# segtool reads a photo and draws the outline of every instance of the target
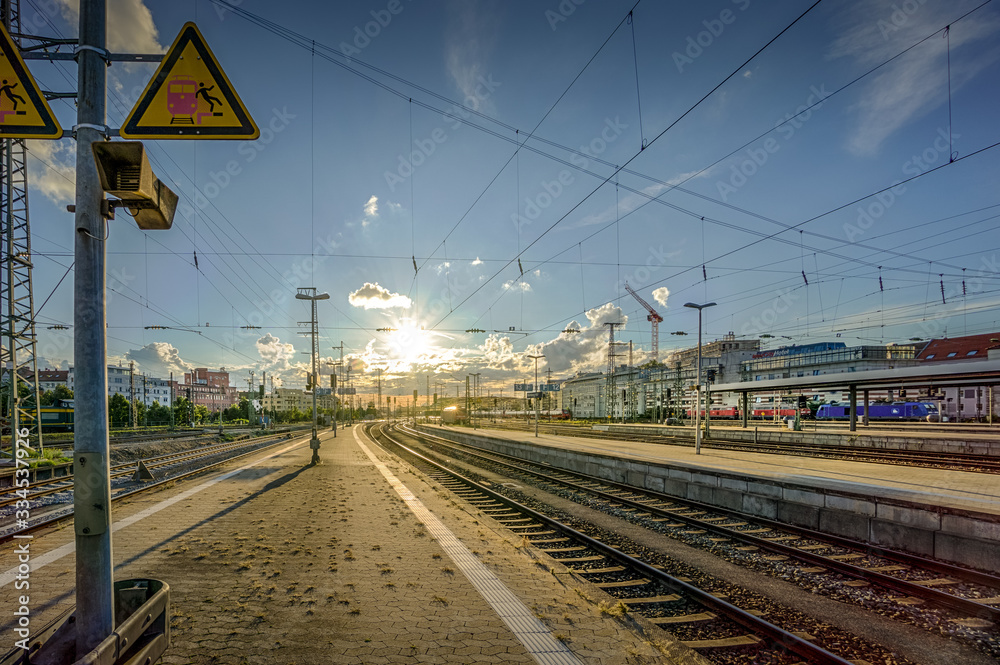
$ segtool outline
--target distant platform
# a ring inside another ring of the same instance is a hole
[[[692,447],[596,438],[584,438],[517,431],[421,426],[424,431],[552,465],[751,514],[989,570],[1000,573],[1000,559],[995,555],[1000,545],[1000,477],[992,474],[703,448],[698,456]]]

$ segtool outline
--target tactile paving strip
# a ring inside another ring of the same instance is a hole
[[[531,656],[541,665],[582,665],[581,661],[561,642],[554,637],[549,629],[474,555],[459,540],[371,451],[361,439],[356,427],[354,437],[359,446],[411,510],[421,521],[457,566],[490,605],[523,645]]]

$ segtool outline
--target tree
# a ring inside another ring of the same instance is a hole
[[[116,393],[110,399],[108,403],[109,423],[112,428],[128,427],[130,423],[130,412],[128,400],[121,393]]]
[[[208,415],[208,408],[204,405],[196,405],[194,410],[195,416],[195,420],[200,423],[204,422]]]
[[[147,424],[151,426],[166,426],[170,424],[170,410],[168,406],[159,404],[158,402],[154,402],[147,408]]]
[[[184,397],[180,397],[174,401],[174,412],[175,422],[180,425],[191,421],[192,417],[192,404]]]
[[[71,400],[75,397],[73,391],[63,384],[59,384],[51,391],[53,395],[53,400]]]
[[[136,411],[135,421],[136,425],[140,427],[144,426],[146,423],[146,417],[147,407],[144,402],[140,400],[136,400],[134,403],[135,413]],[[129,424],[131,426],[131,420]]]

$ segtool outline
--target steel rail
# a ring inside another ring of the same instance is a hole
[[[642,502],[629,499],[544,473],[463,449],[461,444],[422,432],[422,436],[437,439],[468,454],[530,474],[549,482],[592,494],[607,501],[646,511],[751,544],[774,553],[794,557],[860,579],[875,582],[884,587],[928,600],[936,605],[958,611],[965,614],[1000,622],[1000,608],[904,580],[757,536],[683,515]],[[668,501],[692,509],[726,515],[732,518],[758,523],[774,530],[800,534],[804,538],[833,543],[839,546],[871,553],[902,563],[960,577],[965,580],[1000,589],[1000,578],[989,574],[915,556],[820,532],[813,531],[719,507],[606,480],[595,476],[559,469],[555,469],[561,473],[633,493],[644,494],[657,501]],[[531,463],[499,453],[489,452],[489,454],[514,459],[523,464]]]
[[[952,465],[971,472],[985,472],[1000,471],[1000,458],[992,456],[969,453],[941,453],[888,449],[869,449],[836,445],[804,444],[779,444],[740,442],[709,438],[702,438],[702,446],[711,448],[768,454],[788,454],[809,457],[823,457],[851,459],[855,461],[871,463],[916,462],[922,465]],[[673,435],[665,435],[617,432],[598,430],[583,430],[570,426],[553,424],[542,426],[550,429],[552,434],[594,439],[616,440],[665,445],[690,446],[686,438]],[[521,426],[504,425],[496,428],[518,431],[527,431]]]
[[[231,457],[185,473],[169,477],[134,490],[119,493],[112,496],[111,501],[115,502],[162,486],[209,470],[226,463],[251,455],[295,437],[286,432],[272,437],[282,437],[282,439],[268,443],[245,453]],[[65,514],[35,523],[23,529],[0,535],[0,545],[13,540],[15,536],[34,532],[46,528],[73,517],[73,512],[71,511]]]
[[[265,437],[254,439],[242,439],[238,441],[216,443],[212,447],[195,450],[181,451],[119,464],[110,467],[109,471],[111,479],[123,477],[135,472],[140,462],[153,469],[203,458],[252,445]],[[18,501],[34,499],[66,491],[72,488],[74,473],[34,482],[25,488],[12,485],[4,488],[0,492],[0,508],[14,504]],[[25,498],[16,496],[3,498],[2,495],[13,494],[24,489],[35,490]],[[50,485],[56,485],[47,489],[36,489]]]
[[[646,577],[653,579],[674,591],[685,594],[703,605],[721,613],[733,621],[756,633],[764,635],[780,646],[818,665],[850,665],[850,662],[749,612],[743,610],[697,587],[682,581],[617,549],[492,490],[436,462],[398,441],[393,441],[393,445],[398,446],[438,470],[456,479],[509,508],[525,514],[551,528],[555,529],[618,562],[633,568]],[[426,437],[424,433],[407,430],[408,435],[418,438]],[[382,432],[383,438],[392,438],[387,434]]]

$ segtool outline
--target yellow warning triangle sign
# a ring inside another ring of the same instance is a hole
[[[38,86],[6,29],[0,24],[0,138],[26,138],[53,139],[62,137],[62,130]]]
[[[259,130],[194,23],[188,22],[182,28],[136,105],[132,110],[120,130],[120,136],[129,139],[257,139]]]

